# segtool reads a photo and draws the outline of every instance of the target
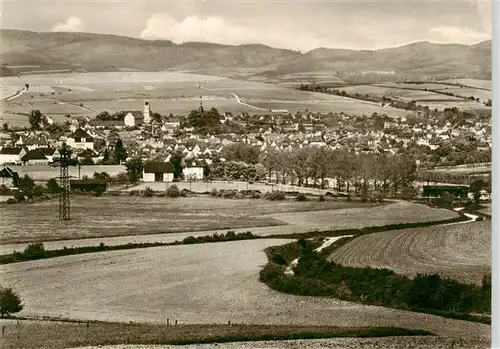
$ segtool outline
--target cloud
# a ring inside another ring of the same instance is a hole
[[[481,21],[480,26],[483,31],[487,33],[492,33],[492,4],[491,0],[469,0],[474,6],[475,4],[476,9]]]
[[[146,39],[167,39],[179,44],[180,43],[193,41],[208,42],[235,45],[248,43],[253,41],[258,42],[257,30],[248,27],[233,25],[225,21],[222,17],[210,16],[205,18],[201,18],[197,16],[190,16],[179,22],[173,17],[165,13],[151,15],[146,24],[146,28],[142,30],[140,37]]]
[[[479,42],[492,39],[491,32],[489,33],[482,31],[477,31],[472,29],[460,27],[448,26],[441,26],[439,27],[434,27],[429,30],[433,37],[432,41],[445,43],[454,42],[458,42],[466,44],[475,44]]]
[[[82,21],[77,17],[70,17],[63,23],[59,23],[54,25],[51,30],[53,32],[75,32],[82,31]]]

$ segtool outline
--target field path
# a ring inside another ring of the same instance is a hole
[[[4,101],[9,101],[18,97],[22,95],[24,92],[28,91],[28,89],[25,85],[23,88],[19,90],[13,95],[9,96],[4,99]]]
[[[181,324],[234,323],[245,324],[361,326],[393,326],[427,330],[439,335],[484,340],[489,340],[491,327],[487,325],[443,318],[432,315],[358,304],[325,297],[310,297],[285,294],[272,290],[259,281],[259,272],[268,259],[263,251],[265,247],[287,243],[292,240],[264,239],[258,240],[142,249],[77,255],[43,260],[11,264],[0,266],[3,282],[18,290],[26,308],[18,315],[61,317],[79,319],[165,323],[167,318],[179,320]]]

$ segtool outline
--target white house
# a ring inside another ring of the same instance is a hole
[[[171,162],[149,162],[144,165],[143,170],[143,182],[173,182],[174,176],[174,168]]]
[[[23,147],[3,147],[0,151],[0,164],[21,164],[21,159],[27,152],[27,150]]]
[[[67,137],[67,145],[71,147],[71,148],[84,149],[94,149],[94,144],[92,136],[91,136],[85,131],[81,129],[77,129],[76,131]]]
[[[183,174],[185,179],[198,180],[203,180],[204,178],[204,174],[203,172],[204,166],[203,162],[194,159],[192,160],[187,160],[183,169]]]

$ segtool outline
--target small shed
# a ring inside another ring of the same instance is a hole
[[[427,185],[423,187],[423,196],[431,198],[432,197],[436,198],[442,196],[444,192],[448,192],[450,194],[454,197],[459,198],[466,198],[468,194],[469,188],[467,185]]]
[[[148,162],[144,165],[143,172],[143,182],[172,182],[174,178],[174,168],[172,162]]]
[[[14,177],[17,173],[8,167],[4,167],[4,168],[0,170],[0,174],[1,182],[2,185],[5,185],[6,181],[11,183]]]
[[[70,190],[72,191],[83,192],[88,192],[101,191],[103,192],[107,190],[108,185],[107,181],[94,179],[86,179],[82,180],[70,180]]]

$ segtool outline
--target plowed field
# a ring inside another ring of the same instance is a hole
[[[453,278],[463,282],[480,284],[483,275],[491,272],[491,220],[472,223],[392,231],[361,236],[335,251],[328,259],[346,266],[359,267],[387,268],[404,275],[414,276],[418,273],[437,273],[443,276]]]

